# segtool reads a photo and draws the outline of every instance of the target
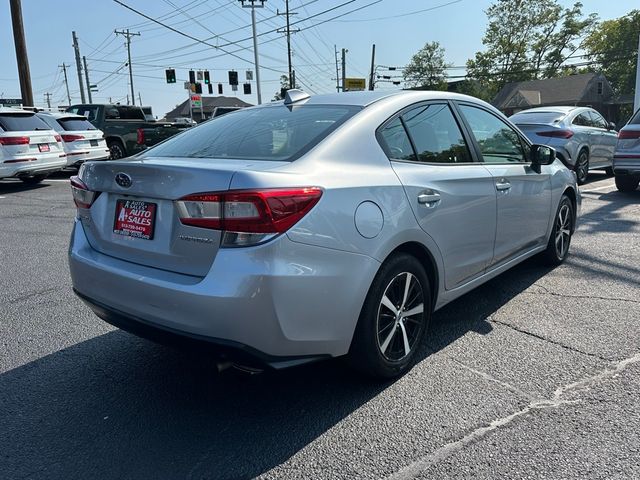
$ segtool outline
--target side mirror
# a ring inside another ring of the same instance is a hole
[[[552,164],[556,158],[556,152],[554,148],[544,145],[535,144],[531,146],[531,158],[533,166],[548,165]]]
[[[613,122],[608,122],[607,126],[608,130],[617,130],[617,127],[615,123]]]

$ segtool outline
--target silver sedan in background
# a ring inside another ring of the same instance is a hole
[[[525,110],[511,116],[510,120],[519,127],[532,142],[547,145],[556,149],[557,154],[566,165],[575,171],[580,185],[584,184],[587,178],[589,170],[596,169],[604,169],[608,174],[612,175],[613,158],[617,137],[614,123],[608,122],[595,109],[584,107],[558,106],[552,107],[542,107]]]
[[[292,89],[283,101],[241,110],[207,121],[129,159],[85,163],[71,183],[77,213],[69,251],[69,263],[74,290],[99,317],[126,330],[155,339],[173,339],[215,346],[221,356],[244,365],[256,360],[274,367],[290,366],[322,358],[346,355],[352,366],[377,377],[397,376],[410,368],[428,327],[432,312],[529,257],[539,253],[553,265],[565,260],[581,205],[574,175],[558,160],[552,148],[532,144],[492,106],[471,97],[445,92],[357,92],[312,96]]]

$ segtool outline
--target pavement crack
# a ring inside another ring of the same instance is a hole
[[[466,447],[483,439],[494,431],[506,426],[518,418],[526,415],[537,410],[542,410],[552,408],[559,408],[565,405],[578,403],[580,400],[564,398],[568,393],[578,393],[589,388],[594,384],[614,377],[631,365],[640,362],[640,352],[633,356],[619,361],[600,372],[569,384],[558,387],[554,392],[551,398],[535,400],[524,407],[510,414],[492,421],[488,424],[475,429],[458,440],[447,443],[430,454],[419,459],[387,477],[390,480],[407,480],[415,478],[432,465],[442,461]]]
[[[4,303],[8,305],[19,303],[25,300],[29,299],[33,297],[38,296],[57,291],[64,290],[60,287],[49,287],[51,288],[42,289],[32,293],[18,297],[8,301]]]
[[[636,300],[632,299],[616,297],[608,297],[589,295],[576,295],[554,292],[543,286],[536,283],[532,285],[543,290],[543,292],[535,292],[526,291],[521,293],[533,295],[550,295],[559,297],[563,298],[592,299],[597,299],[607,301],[616,301],[627,302],[636,304],[640,304],[640,300]]]

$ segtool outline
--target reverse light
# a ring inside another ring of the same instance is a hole
[[[574,136],[573,131],[566,129],[557,129],[555,130],[537,132],[537,135],[546,137],[550,137],[568,139]]]
[[[640,139],[640,130],[620,130],[618,134],[618,139]]]
[[[81,135],[75,134],[63,134],[60,138],[66,142],[73,142],[79,140],[83,140],[85,137]]]
[[[74,203],[76,204],[77,208],[86,209],[90,208],[100,192],[95,192],[90,190],[85,183],[81,180],[79,176],[70,176],[70,182]]]
[[[322,191],[318,186],[288,189],[273,189],[196,194],[183,197],[175,202],[181,223],[185,225],[224,231],[223,246],[244,246],[259,243],[288,230],[305,216],[317,203],[322,195]]]
[[[0,145],[22,145],[29,144],[30,140],[31,139],[27,136],[13,136],[9,137],[0,137]]]

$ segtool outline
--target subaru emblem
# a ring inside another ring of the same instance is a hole
[[[129,188],[132,184],[132,180],[130,176],[125,173],[120,172],[116,174],[115,179],[116,183],[120,186],[124,188]]]

